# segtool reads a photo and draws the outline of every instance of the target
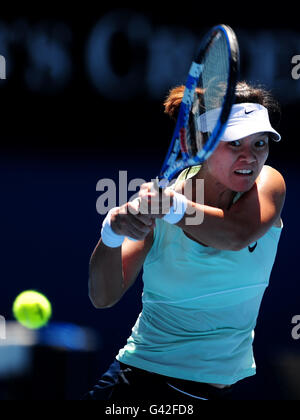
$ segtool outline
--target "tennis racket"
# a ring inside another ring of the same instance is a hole
[[[217,146],[225,129],[235,97],[235,90],[239,72],[239,48],[237,38],[234,32],[229,26],[221,24],[213,27],[204,37],[200,45],[199,50],[190,68],[172,139],[160,173],[156,180],[157,186],[164,189],[177,173],[190,166],[201,164],[211,155]]]

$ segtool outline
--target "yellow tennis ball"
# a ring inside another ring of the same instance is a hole
[[[17,321],[24,326],[31,329],[37,329],[42,327],[46,325],[50,318],[52,314],[52,308],[50,303],[48,299],[42,294],[36,291],[32,290],[28,290],[23,292],[17,296],[13,304],[13,313]]]

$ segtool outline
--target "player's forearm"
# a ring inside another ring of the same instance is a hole
[[[97,308],[104,308],[111,307],[120,300],[124,292],[123,283],[122,261],[121,252],[121,247],[115,248],[110,248],[104,245],[100,240],[93,253],[90,260],[89,271],[89,296],[93,304]]]
[[[177,225],[194,238],[205,245],[219,249],[238,250],[245,246],[243,232],[240,222],[238,218],[235,219],[229,212],[221,209],[200,204],[188,200],[186,212],[184,216]]]

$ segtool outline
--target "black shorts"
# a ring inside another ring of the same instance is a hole
[[[173,378],[157,374],[126,365],[115,360],[92,389],[81,399],[86,400],[91,400],[138,401],[172,402],[176,401],[181,402],[192,402],[210,400],[230,400],[232,387],[228,387],[220,389],[207,384]]]

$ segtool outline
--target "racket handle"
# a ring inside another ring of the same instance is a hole
[[[163,178],[159,179],[159,177],[156,177],[153,184],[154,184],[154,188],[158,191],[161,191],[168,186],[169,182],[167,179]],[[140,202],[140,198],[139,197],[132,201],[135,203],[139,206]],[[137,240],[130,237],[128,237],[128,239],[134,242],[138,241]]]
[[[131,202],[135,204],[137,211],[138,211],[140,204],[140,198],[138,197],[136,198]],[[138,240],[130,237],[128,236],[127,238],[132,241],[135,242],[139,241]]]
[[[157,176],[154,182],[154,188],[159,191],[160,189],[164,189],[168,186],[169,182],[166,178],[161,178],[160,180]]]
[[[174,224],[178,223],[182,218],[184,215],[186,211],[187,205],[187,200],[185,196],[174,191],[173,192],[173,202],[169,212],[163,218],[167,223]],[[160,181],[158,177],[157,177],[154,183],[154,187],[158,190],[157,191],[161,192],[168,186],[169,182],[167,179],[163,178]]]

